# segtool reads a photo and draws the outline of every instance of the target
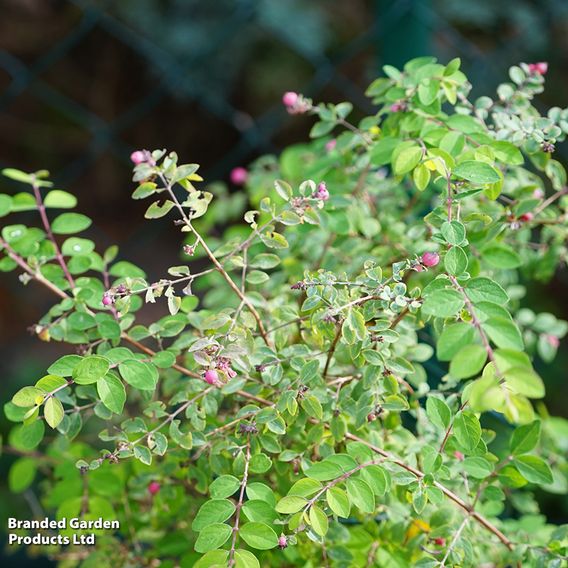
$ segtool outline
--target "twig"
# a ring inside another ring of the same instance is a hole
[[[229,568],[235,565],[235,558],[234,558],[239,527],[240,517],[241,511],[244,501],[245,492],[248,480],[248,474],[251,457],[250,446],[250,434],[247,438],[245,457],[244,471],[240,489],[239,498],[236,506],[235,521],[233,528],[233,532],[231,546],[229,554],[228,567]]]

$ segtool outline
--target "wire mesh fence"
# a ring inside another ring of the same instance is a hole
[[[202,115],[207,128],[213,124],[232,141],[209,161],[212,176],[222,176],[228,168],[255,155],[279,148],[278,137],[288,119],[279,104],[278,92],[288,84],[315,98],[328,91],[338,98],[350,98],[362,111],[370,111],[363,93],[365,84],[384,62],[400,64],[409,57],[433,51],[444,58],[461,56],[466,70],[482,85],[494,85],[505,67],[526,56],[547,51],[553,38],[533,38],[549,20],[568,17],[562,2],[520,3],[505,18],[500,7],[465,1],[437,5],[427,0],[384,0],[377,2],[354,2],[342,9],[321,3],[240,0],[214,2],[141,0],[116,2],[75,0],[46,3],[28,0],[13,8],[25,21],[20,35],[41,33],[42,18],[61,21],[58,31],[47,33],[45,41],[36,40],[26,54],[7,46],[0,51],[0,66],[4,87],[0,97],[0,116],[12,113],[17,117],[34,105],[32,114],[52,139],[59,123],[67,152],[53,159],[54,173],[62,183],[74,183],[102,156],[111,155],[123,160],[140,137],[132,131],[154,116],[158,121],[168,106],[175,106],[184,119]],[[116,92],[90,92],[89,83],[96,89],[96,74],[109,73]],[[269,74],[255,85],[240,76],[249,72]],[[475,30],[491,31],[497,24],[503,30],[489,42]],[[258,106],[250,92],[253,87],[265,92]],[[18,135],[34,137],[39,129],[37,123]],[[94,99],[100,95],[110,99],[110,110]],[[470,13],[474,24],[463,25],[460,17]],[[186,130],[198,138],[211,136],[194,132],[190,125]],[[247,95],[244,106],[239,89],[245,87]],[[36,149],[31,141],[24,151]],[[264,66],[252,61],[256,57]]]

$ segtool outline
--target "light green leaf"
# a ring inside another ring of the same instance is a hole
[[[323,510],[316,505],[313,505],[310,509],[309,513],[309,517],[310,523],[314,531],[321,536],[325,536],[329,528],[329,524],[327,516],[323,511]]]
[[[426,315],[432,315],[438,317],[451,317],[461,310],[464,304],[464,299],[458,291],[451,289],[440,289],[434,291],[427,296],[422,306],[422,312]]]
[[[91,219],[84,215],[76,213],[63,213],[54,219],[52,223],[52,231],[56,234],[71,234],[80,232],[88,228],[92,223]]]
[[[498,171],[493,167],[485,162],[471,160],[469,161],[465,161],[459,164],[454,168],[453,173],[456,176],[476,184],[486,184],[498,182],[502,179]]]
[[[215,523],[222,523],[231,517],[235,511],[236,508],[233,502],[232,502],[227,499],[212,499],[205,502],[200,508],[191,525],[192,530],[199,532],[209,525]]]
[[[232,529],[229,525],[221,523],[213,523],[203,528],[198,537],[195,544],[195,551],[201,553],[208,552],[219,548],[228,540],[232,533]]]
[[[373,513],[375,509],[375,500],[373,491],[365,481],[351,477],[346,480],[346,487],[348,496],[352,504],[358,508],[362,513]]]
[[[45,403],[44,412],[44,416],[47,423],[51,428],[56,428],[63,419],[64,415],[64,410],[61,401],[53,396],[50,396]]]
[[[278,545],[278,538],[274,530],[269,526],[263,523],[254,522],[250,522],[244,525],[243,525],[239,532],[240,537],[250,546],[255,549],[262,550],[272,549]]]
[[[428,417],[433,424],[441,428],[446,429],[450,424],[452,414],[450,409],[444,400],[433,396],[428,396],[426,403],[426,412]]]
[[[516,456],[524,454],[534,449],[537,445],[540,438],[541,422],[538,420],[531,423],[517,427],[511,436],[510,445],[509,445],[511,454]]]
[[[276,511],[283,514],[291,514],[295,513],[299,511],[307,505],[307,499],[303,497],[293,495],[289,495],[281,499],[276,506]]]
[[[531,483],[540,484],[548,484],[553,482],[553,477],[552,472],[548,464],[539,457],[531,455],[523,455],[515,457],[513,463],[524,478]]]
[[[121,414],[126,400],[126,393],[125,388],[121,380],[117,376],[112,373],[108,373],[99,380],[97,382],[97,391],[100,398],[103,403],[108,409],[117,414]]]
[[[467,411],[463,411],[457,415],[454,421],[453,428],[454,434],[457,440],[463,448],[470,452],[476,448],[481,438],[481,427],[478,418],[471,412]]]
[[[94,355],[83,358],[74,368],[72,374],[73,379],[76,384],[84,385],[94,383],[103,377],[108,371],[110,367],[109,361],[105,358],[95,355]]]
[[[458,246],[454,246],[449,249],[444,258],[444,264],[447,272],[455,276],[461,275],[468,268],[468,259],[466,254],[462,248]]]
[[[449,370],[451,375],[457,379],[465,379],[477,375],[484,367],[487,357],[487,353],[485,349],[482,345],[474,344],[470,344],[462,348],[451,361]]]
[[[210,486],[209,490],[212,497],[217,499],[222,498],[228,497],[232,495],[237,491],[241,484],[240,480],[235,477],[231,475],[222,475],[213,481]]]
[[[351,507],[350,504],[349,499],[345,491],[337,487],[332,487],[326,491],[326,499],[329,506],[333,513],[340,517],[347,518],[349,517]]]

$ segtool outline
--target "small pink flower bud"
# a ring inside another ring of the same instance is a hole
[[[440,259],[438,253],[434,252],[426,252],[422,255],[421,260],[423,265],[427,267],[433,267],[437,265],[439,263]]]
[[[131,161],[136,165],[137,165],[146,161],[146,153],[143,151],[138,150],[133,152],[130,157]]]
[[[455,451],[454,453],[454,457],[459,461],[463,461],[464,459],[464,455],[463,453],[459,451]]]
[[[434,539],[434,544],[436,544],[438,546],[445,546],[446,542],[446,540],[445,539],[441,537],[438,537]]]
[[[547,342],[554,348],[556,349],[560,346],[560,341],[558,337],[554,335],[550,334],[547,334],[546,337]]]
[[[329,192],[328,190],[325,182],[320,182],[317,187],[317,189],[314,195],[315,198],[325,201],[329,199]]]
[[[293,107],[296,103],[298,100],[299,96],[296,92],[288,91],[290,92],[285,92],[282,98],[282,101],[285,107]]]
[[[406,109],[406,104],[404,101],[400,101],[391,105],[390,110],[392,112],[396,112],[405,111]]]
[[[530,74],[544,75],[547,73],[548,69],[548,63],[546,62],[536,62],[538,63],[534,63],[528,64]]]
[[[534,190],[532,194],[533,198],[538,199],[543,199],[545,195],[544,191],[540,188],[538,188]]]
[[[285,535],[281,534],[278,540],[278,546],[282,549],[286,548],[288,545],[287,541],[287,537]]]
[[[109,306],[113,303],[113,299],[111,295],[107,292],[103,295],[102,302],[102,304],[105,306]]]
[[[337,142],[337,140],[335,139],[331,139],[325,144],[325,148],[327,152],[330,152],[334,150],[336,146]]]
[[[219,381],[219,376],[217,371],[212,369],[206,371],[204,377],[206,382],[211,385],[217,385]]]
[[[245,184],[248,178],[248,172],[245,168],[241,167],[237,167],[232,169],[230,173],[230,178],[231,182],[235,185],[240,186]]]
[[[533,213],[529,212],[522,214],[519,218],[520,221],[524,222],[528,222],[532,221],[534,217]]]
[[[153,481],[149,483],[148,487],[148,491],[152,496],[156,495],[159,491],[161,486],[160,485],[157,481]]]

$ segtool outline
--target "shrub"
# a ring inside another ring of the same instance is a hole
[[[45,510],[56,518],[119,520],[120,529],[97,529],[95,548],[45,547],[41,550],[67,566],[381,566],[560,566],[567,556],[568,530],[548,524],[539,513],[534,491],[566,492],[566,421],[550,417],[540,401],[546,389],[532,362],[535,357],[550,363],[568,326],[548,313],[536,314],[523,302],[526,282],[549,279],[566,258],[566,172],[551,155],[568,130],[568,110],[553,108],[542,118],[530,101],[542,90],[545,68],[523,64],[510,70],[511,83],[500,85],[497,98],[468,99],[470,87],[456,59],[443,66],[430,57],[410,61],[402,72],[390,66],[367,90],[379,111],[352,124],[350,103],[316,105],[302,95],[287,92],[283,102],[290,113],[316,115],[310,143],[287,148],[279,158],[264,157],[237,179],[247,187],[229,194],[220,183],[203,190],[197,164],[179,164],[176,153],[135,151],[133,199],[153,198],[145,218],[173,217],[184,238],[182,261],[157,280],[119,256],[117,246],[98,253],[92,240],[76,236],[92,223],[82,214],[65,211],[50,219],[51,210],[75,208],[75,196],[52,187],[45,170],[30,174],[8,168],[3,174],[32,190],[0,198],[1,215],[37,209],[42,226],[9,225],[2,230],[2,271],[18,270],[23,285],[33,281],[50,289],[58,301],[33,328],[40,339],[69,345],[34,385],[22,388],[4,408],[9,420],[20,423],[11,431],[8,450],[20,454],[8,476],[12,492],[24,492],[42,472],[37,484]],[[158,304],[164,316],[146,326],[137,320],[147,302]],[[245,225],[232,224],[221,239],[213,237],[242,212],[245,202],[256,208],[244,212]]]

